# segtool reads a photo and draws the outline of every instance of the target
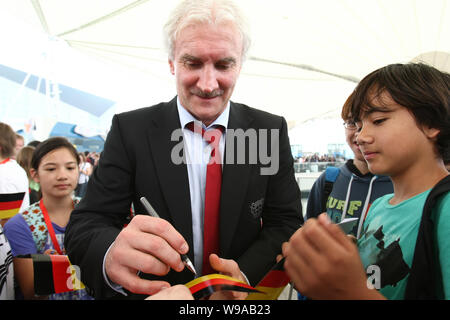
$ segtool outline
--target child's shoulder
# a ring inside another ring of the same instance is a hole
[[[32,204],[24,210],[21,214],[38,214],[36,213],[42,212],[40,206],[40,201],[38,201]]]
[[[33,232],[28,224],[25,220],[22,214],[17,214],[8,220],[4,227],[4,232],[7,239],[10,244],[13,255],[14,256],[26,254],[36,253],[35,242],[33,236]]]
[[[12,236],[10,235],[14,233],[19,230],[21,230],[20,231],[29,229],[28,228],[26,222],[22,215],[20,213],[15,215],[9,219],[8,220],[4,226],[4,231],[8,238]]]
[[[20,214],[23,218],[27,225],[32,236],[33,240],[35,244],[38,249],[42,249],[45,245],[47,237],[47,227],[45,221],[44,216],[40,207],[40,202],[38,201],[29,207]]]
[[[28,207],[23,211],[20,214],[27,223],[32,224],[32,222],[36,222],[36,220],[40,222],[43,221],[42,211],[39,204],[39,201],[34,203]]]
[[[42,212],[39,206],[39,202],[37,202],[26,208],[26,209],[10,218],[6,224],[4,225],[8,224],[8,227],[16,226],[20,226],[30,224],[29,222],[31,221],[38,220],[40,221]]]

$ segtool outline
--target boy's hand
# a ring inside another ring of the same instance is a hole
[[[356,246],[342,231],[339,226],[332,224],[326,214],[322,214],[316,219],[308,219],[304,225],[291,238],[288,244],[283,247],[283,255],[286,256],[285,268],[289,276],[300,293],[312,299],[347,299],[376,298],[380,296],[375,290],[368,289],[365,271],[360,260],[359,254]]]

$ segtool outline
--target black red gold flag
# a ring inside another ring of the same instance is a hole
[[[246,300],[276,300],[290,281],[290,279],[286,273],[284,269],[284,264],[285,258],[284,258],[278,262],[255,287],[259,292],[249,294]]]
[[[19,212],[21,206],[25,195],[25,192],[20,192],[18,193],[17,193],[0,194],[0,219],[7,219],[12,217]]]
[[[198,300],[208,296],[215,292],[227,290],[245,292],[257,292],[256,289],[248,285],[243,282],[231,277],[225,275],[217,274],[210,274],[195,279],[185,284],[190,290],[195,299]]]
[[[67,256],[63,255],[32,254],[31,257],[33,261],[34,273],[34,284],[35,294],[40,295],[47,295],[55,293],[59,293],[78,290],[84,288],[84,285],[77,279],[76,270],[71,264]]]

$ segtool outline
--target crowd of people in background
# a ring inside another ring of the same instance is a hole
[[[294,157],[294,162],[297,163],[301,163],[320,162],[343,162],[346,160],[345,157],[341,156],[336,156],[328,154],[324,154],[314,153],[315,154],[298,157]]]

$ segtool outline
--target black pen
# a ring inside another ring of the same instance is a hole
[[[154,209],[150,204],[145,197],[141,197],[140,200],[144,207],[147,211],[149,215],[156,218],[160,218],[156,211]],[[197,275],[197,273],[193,264],[186,254],[179,254],[181,255],[181,259],[187,268],[196,275]]]

